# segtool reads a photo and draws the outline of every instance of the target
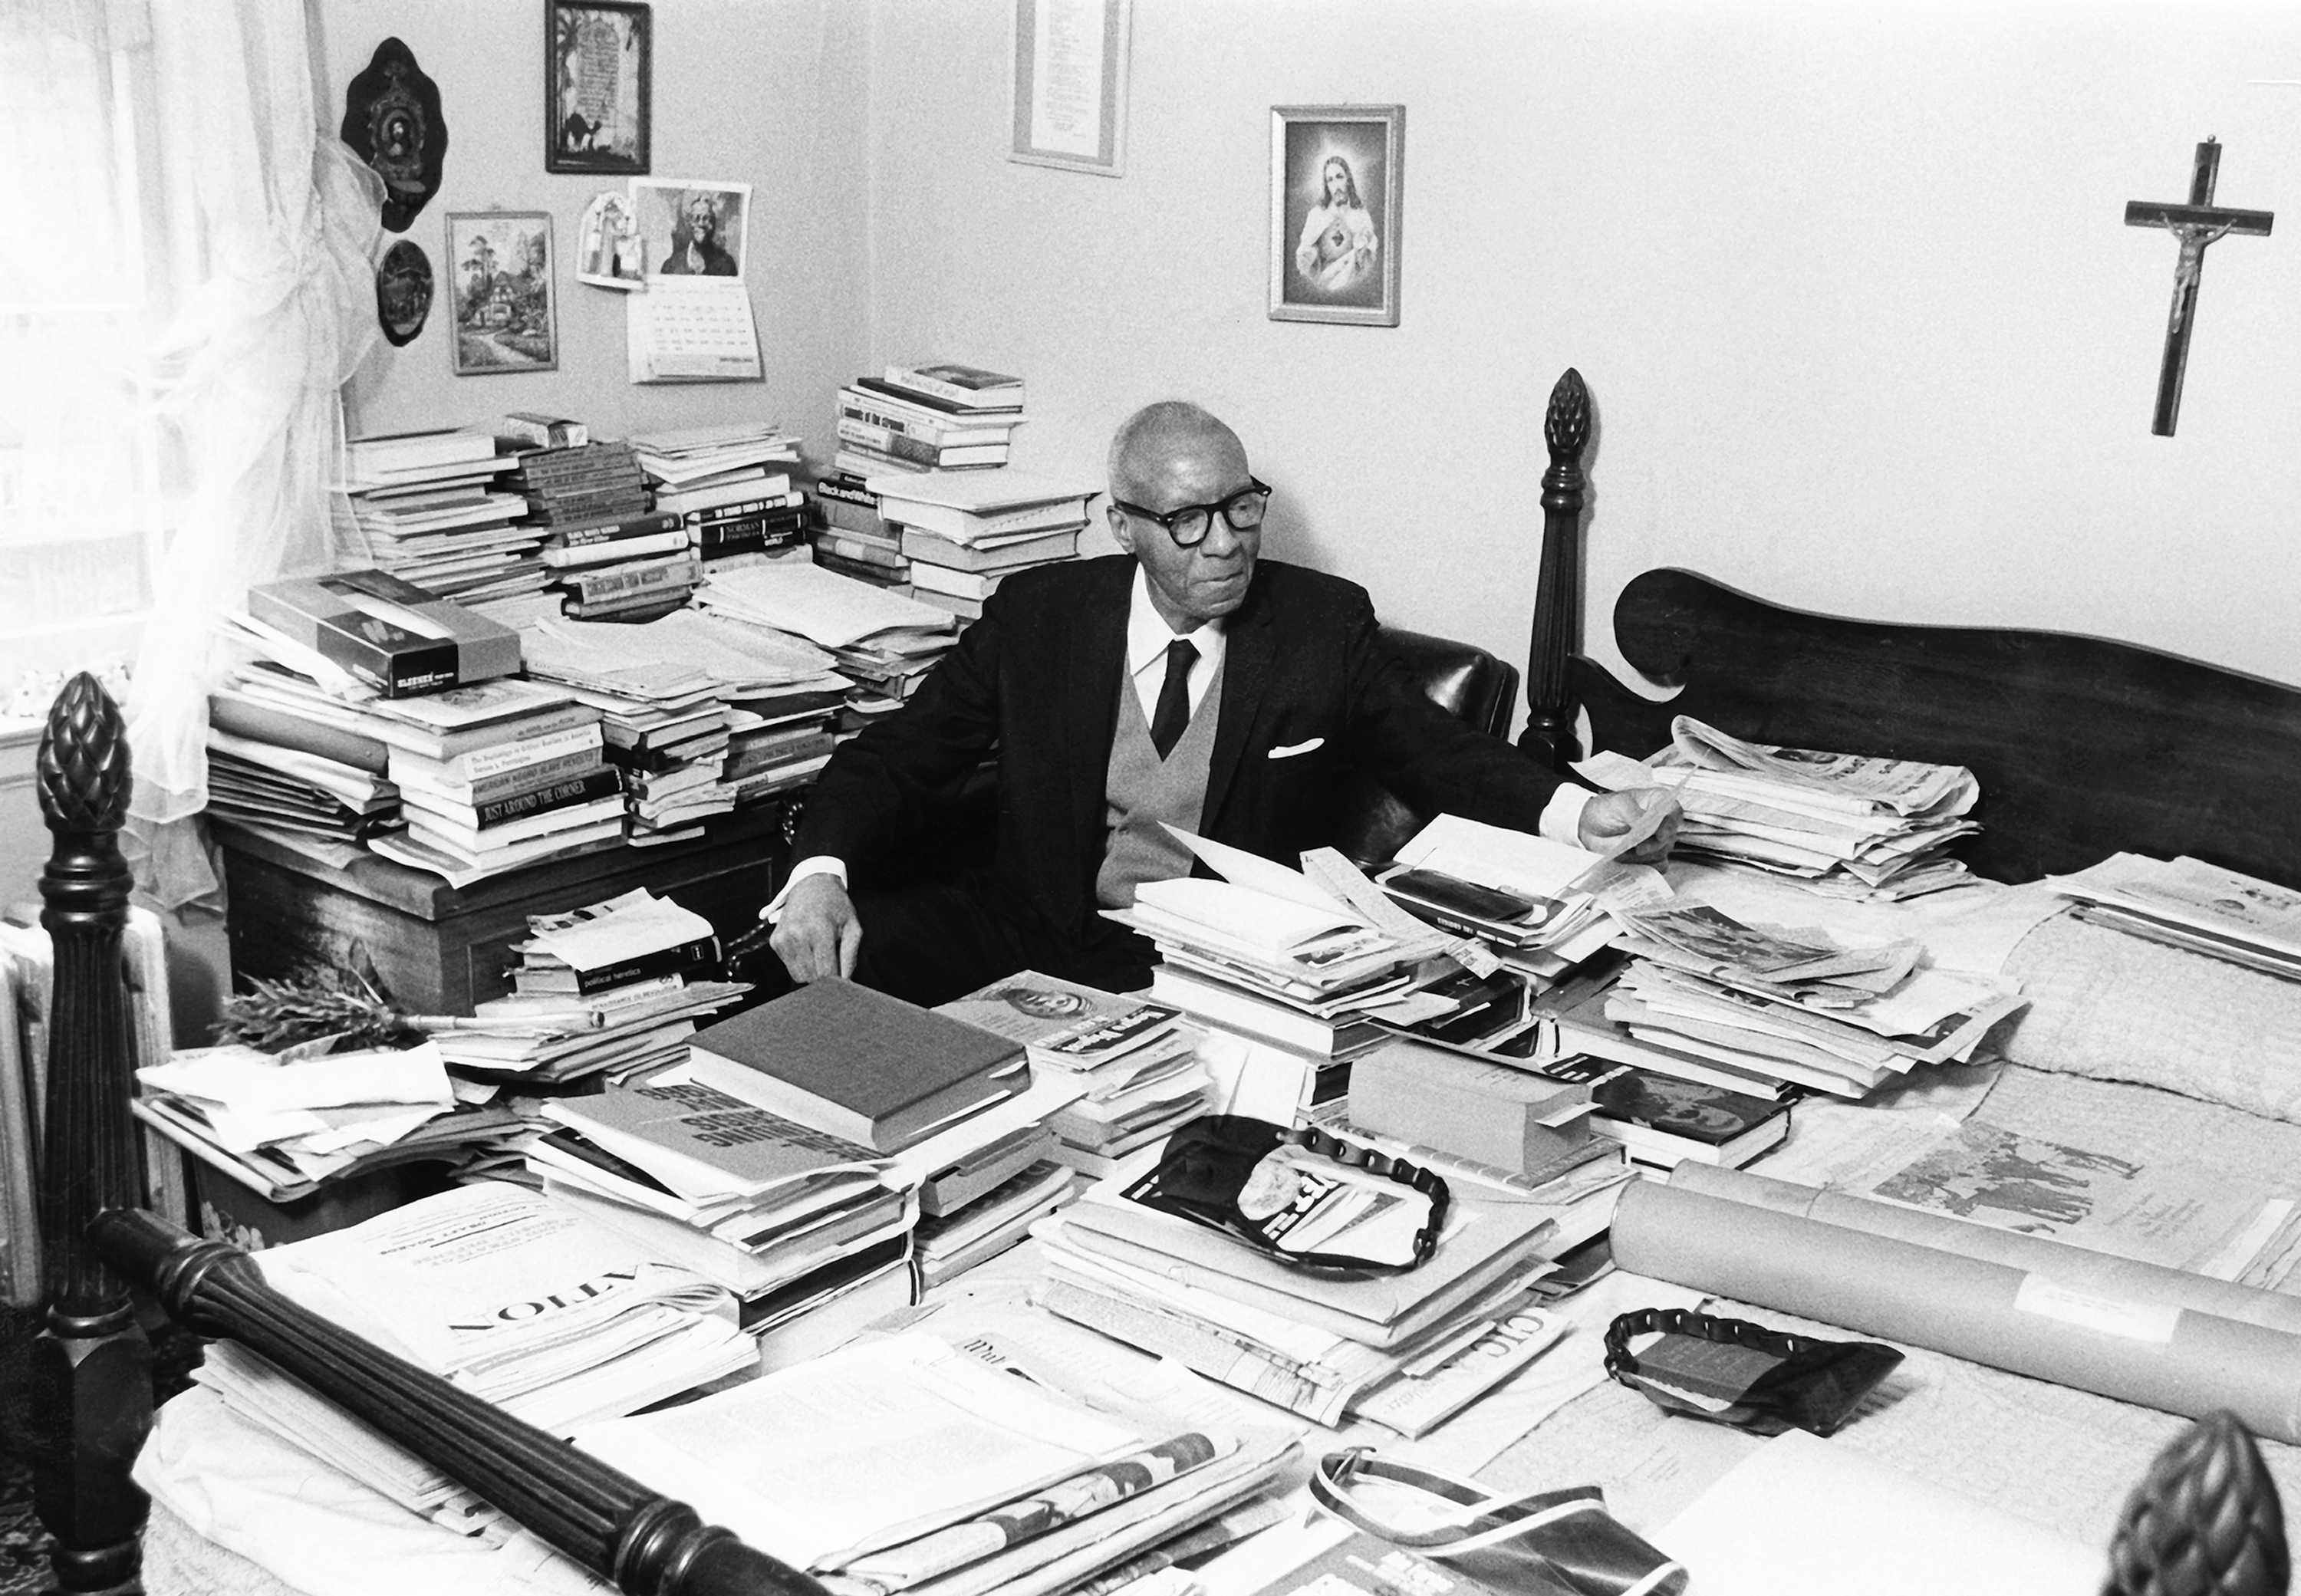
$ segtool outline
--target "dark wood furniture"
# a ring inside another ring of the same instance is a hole
[[[272,978],[356,971],[408,1012],[457,1015],[509,990],[510,944],[526,934],[527,916],[597,902],[643,885],[708,918],[724,940],[748,930],[775,890],[786,863],[786,805],[774,800],[715,820],[703,839],[650,847],[616,846],[453,889],[439,876],[369,854],[343,867],[327,865],[252,830],[218,823],[231,904],[228,930],[235,979]]]

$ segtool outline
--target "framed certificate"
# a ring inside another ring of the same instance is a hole
[[[1131,0],[1015,0],[1012,160],[1115,177],[1123,173]]]

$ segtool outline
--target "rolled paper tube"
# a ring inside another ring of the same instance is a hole
[[[1686,1160],[1669,1181],[1674,1188],[1820,1221],[1836,1226],[1940,1249],[2046,1275],[2064,1286],[2138,1303],[2193,1309],[2301,1336],[2301,1298],[2264,1291],[2030,1234],[1851,1194]]]
[[[2050,1241],[2059,1274],[1864,1232],[1653,1182],[1633,1182],[1619,1199],[1612,1227],[1613,1257],[1622,1269],[2188,1417],[2227,1407],[2257,1434],[2301,1443],[2301,1336],[2166,1302],[2147,1302],[2068,1283],[2083,1277],[2084,1249]]]

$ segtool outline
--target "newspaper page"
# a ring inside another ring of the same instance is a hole
[[[1672,745],[1681,762],[1711,772],[1751,773],[1845,800],[1849,806],[1884,806],[1904,815],[1942,815],[1965,813],[1979,798],[1979,784],[1969,769],[1920,762],[1758,744],[1736,739],[1683,714],[1672,720]]]

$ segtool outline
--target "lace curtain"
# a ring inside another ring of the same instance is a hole
[[[118,497],[134,506],[136,563],[118,559],[113,581],[147,605],[128,709],[136,779],[130,849],[143,890],[170,908],[213,893],[216,883],[190,823],[205,804],[205,697],[226,663],[217,623],[253,584],[328,564],[328,490],[341,449],[340,387],[376,338],[371,258],[379,232],[381,182],[322,127],[303,0],[4,0],[0,17],[0,167],[23,192],[4,213],[24,220],[0,270],[0,301],[25,307],[8,318],[22,471],[37,480],[0,542],[64,531],[93,504]]]

